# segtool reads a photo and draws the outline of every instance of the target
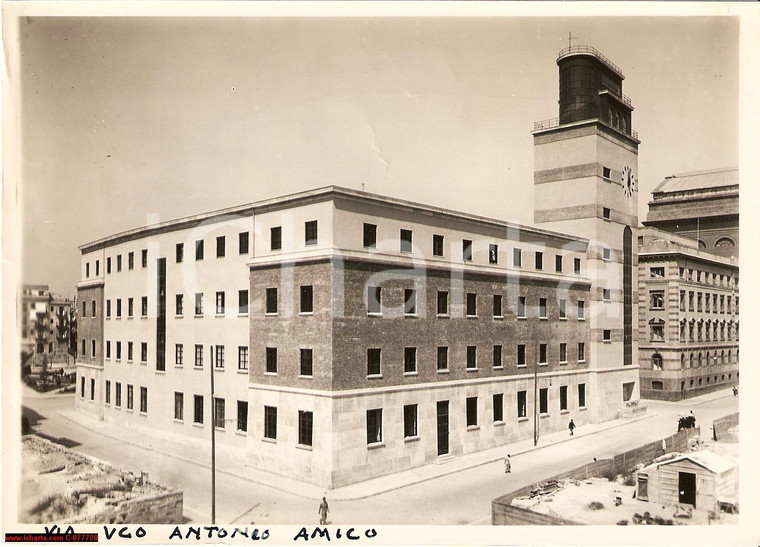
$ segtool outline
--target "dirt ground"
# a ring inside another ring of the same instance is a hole
[[[21,487],[19,505],[19,522],[44,523],[64,521],[68,518],[98,513],[108,506],[130,498],[163,491],[160,487],[151,483],[140,485],[137,477],[69,451],[61,451],[51,444],[31,436],[23,438],[21,468]]]
[[[631,526],[634,513],[641,515],[648,511],[653,516],[672,520],[674,525],[739,524],[739,515],[719,513],[718,520],[708,521],[708,512],[704,510],[694,510],[691,518],[674,517],[675,505],[664,506],[634,498],[635,486],[624,486],[622,476],[615,481],[610,481],[606,478],[593,478],[576,482],[568,480],[560,482],[561,486],[555,493],[542,496],[538,499],[520,498],[513,499],[512,504],[540,513],[554,516],[585,524],[612,525],[624,520]],[[733,461],[738,465],[739,457],[739,447],[738,443],[720,442],[704,439],[700,449],[707,449]],[[593,502],[600,502],[603,507],[595,510],[588,507]],[[622,504],[615,506],[615,497],[621,497]],[[737,472],[736,496],[738,499],[738,470]]]

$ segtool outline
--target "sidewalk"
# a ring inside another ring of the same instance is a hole
[[[537,446],[533,445],[533,438],[479,452],[456,457],[439,464],[434,463],[330,490],[317,486],[246,466],[238,455],[227,447],[218,447],[216,458],[217,472],[262,485],[284,492],[316,500],[324,496],[336,501],[359,500],[402,488],[501,460],[508,453],[515,456],[619,427],[659,416],[649,408],[647,413],[635,419],[618,419],[598,424],[585,425],[576,429],[572,438],[566,430],[540,435]],[[86,428],[108,437],[205,468],[210,469],[210,448],[173,442],[148,436],[144,433],[118,427],[82,414],[72,409],[59,411],[60,415]],[[155,447],[152,441],[160,441],[161,449]]]

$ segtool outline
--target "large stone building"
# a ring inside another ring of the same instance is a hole
[[[79,300],[83,303],[79,331],[83,354],[78,360],[77,408],[107,421],[185,442],[206,442],[213,426],[220,442],[255,467],[328,487],[335,487],[566,428],[571,416],[578,425],[612,419],[637,407],[638,400],[636,255],[637,137],[631,129],[631,103],[621,92],[623,73],[597,50],[582,45],[560,53],[560,119],[538,123],[534,132],[536,228],[338,187],[322,188],[124,232],[83,245]]]
[[[65,297],[51,293],[48,285],[34,285],[28,284],[22,286],[20,297],[21,352],[24,362],[34,367],[39,367],[43,364],[56,366],[74,364],[73,349],[70,345],[71,341],[71,328],[73,315],[72,302]]]
[[[723,257],[738,258],[739,234],[739,168],[722,168],[671,175],[653,190],[647,218],[643,225],[686,236],[698,242],[699,249]]]

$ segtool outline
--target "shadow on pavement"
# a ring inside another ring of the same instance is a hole
[[[37,425],[42,421],[47,419],[46,416],[40,414],[34,410],[26,406],[22,405],[22,416],[26,417],[29,421],[29,425],[33,427]]]
[[[35,430],[34,434],[39,437],[50,441],[54,443],[59,444],[67,448],[72,448],[80,445],[81,443],[65,437],[55,437]]]

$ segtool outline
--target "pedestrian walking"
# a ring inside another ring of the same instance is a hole
[[[568,427],[570,431],[570,436],[574,435],[574,429],[576,428],[576,424],[575,426],[573,419],[570,419],[570,421]]]
[[[505,469],[505,473],[511,473],[511,465],[510,454],[507,454],[504,459]]]
[[[733,386],[732,389],[733,395],[736,396],[738,395],[738,388],[735,386]]]
[[[322,501],[319,507],[318,512],[320,516],[320,525],[327,525],[327,516],[329,512],[329,507],[325,497],[323,497]]]

